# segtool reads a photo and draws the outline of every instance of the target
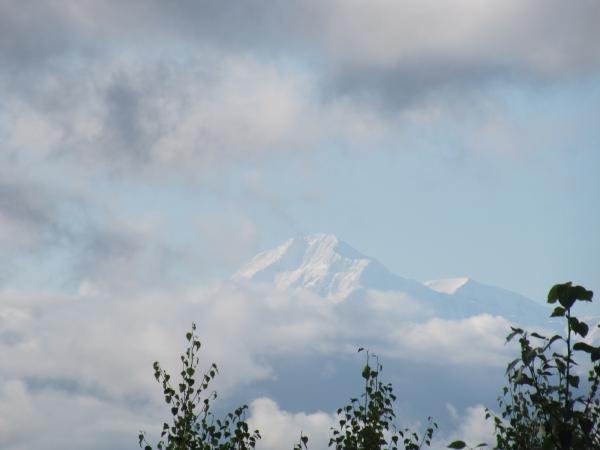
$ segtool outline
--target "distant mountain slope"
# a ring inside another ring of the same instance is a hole
[[[466,304],[467,309],[479,310],[484,313],[500,315],[514,322],[521,323],[532,323],[543,322],[550,315],[550,309],[520,294],[501,288],[483,284],[465,277],[441,280],[429,281],[424,284],[434,290],[448,294]]]
[[[514,322],[526,324],[543,323],[549,314],[545,307],[519,294],[500,288],[485,285],[466,278],[454,278],[420,283],[394,274],[378,261],[361,253],[335,236],[327,234],[315,234],[290,239],[276,248],[259,253],[233,276],[234,281],[257,282],[271,284],[279,289],[300,289],[310,291],[326,299],[338,302],[351,298],[368,301],[369,294],[375,290],[410,298],[426,307],[438,317],[449,319],[467,317],[480,314],[500,315]]]
[[[235,280],[250,280],[271,283],[281,289],[298,288],[309,290],[329,299],[343,299],[359,289],[394,290],[411,287],[419,290],[423,288],[421,284],[395,275],[373,258],[367,257],[333,235],[323,234],[316,234],[291,239],[274,249],[260,253],[234,275]]]

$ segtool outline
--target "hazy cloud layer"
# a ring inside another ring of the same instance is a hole
[[[158,419],[164,415],[159,387],[152,376],[151,361],[160,360],[171,372],[177,369],[177,353],[183,349],[182,331],[189,327],[192,320],[197,322],[200,337],[204,344],[202,358],[205,363],[216,361],[222,371],[215,386],[228,399],[230,393],[248,391],[242,387],[257,381],[278,379],[282,361],[313,355],[353,354],[359,345],[370,346],[389,362],[399,359],[415,364],[428,361],[465,368],[503,365],[509,357],[509,348],[498,345],[506,332],[504,319],[482,316],[460,321],[429,320],[414,323],[412,318],[388,323],[366,300],[357,313],[355,305],[334,304],[308,293],[286,293],[263,286],[240,286],[227,283],[209,291],[131,294],[129,290],[103,292],[101,286],[83,285],[80,294],[69,297],[54,297],[3,292],[0,313],[0,358],[11,363],[0,368],[2,416],[2,448],[40,448],[35,437],[46,433],[46,447],[80,448],[83,442],[91,448],[110,448],[116,444],[125,445],[138,428],[158,429]],[[308,414],[283,413],[271,400],[263,399],[252,403],[252,421],[263,426],[269,415],[283,428],[265,439],[266,448],[276,448],[279,443],[290,438],[292,427],[314,432],[316,442],[327,433],[328,414],[312,412]],[[68,411],[77,411],[78,437],[67,445],[59,440],[71,425]],[[54,410],[65,411],[62,422],[44,421]],[[28,416],[38,432],[33,433],[17,418]],[[403,306],[398,302],[398,311],[387,311],[400,318]],[[254,399],[236,395],[237,402],[248,402]]]
[[[597,74],[600,54],[596,45],[600,12],[595,2],[582,1],[574,5],[557,2],[478,2],[463,0],[445,6],[433,1],[371,2],[288,2],[280,4],[251,1],[242,5],[210,1],[85,3],[70,1],[54,3],[4,2],[1,8],[0,87],[4,100],[0,113],[8,124],[0,129],[5,143],[4,160],[27,162],[58,158],[83,163],[88,169],[102,167],[134,173],[150,163],[183,167],[192,163],[196,169],[268,155],[316,150],[330,143],[344,141],[358,147],[394,137],[400,127],[424,120],[423,126],[440,124],[440,116],[449,119],[458,114],[477,118],[475,131],[499,120],[493,93],[494,86],[530,87],[576,80]]]
[[[451,80],[477,67],[489,72],[521,75],[525,73],[556,75],[584,72],[597,66],[600,55],[594,43],[598,32],[596,25],[600,12],[596,2],[586,0],[570,6],[558,1],[495,1],[483,3],[467,0],[442,5],[434,1],[367,2],[353,1],[268,3],[259,0],[235,4],[212,1],[183,1],[174,3],[129,1],[88,4],[72,1],[42,5],[33,2],[24,6],[16,2],[3,2],[3,59],[16,65],[67,57],[93,54],[88,48],[115,50],[117,46],[157,46],[161,50],[175,44],[201,45],[208,44],[224,49],[245,50],[267,54],[293,53],[330,68],[370,67],[379,69],[410,68],[414,63],[431,61],[440,67],[463,67],[470,70],[449,71],[439,78]]]

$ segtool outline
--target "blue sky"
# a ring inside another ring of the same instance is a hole
[[[71,301],[112,298],[128,315],[134,306],[163,305],[167,294],[186,301],[226,278],[257,253],[298,235],[322,232],[334,234],[402,276],[422,281],[463,275],[542,301],[551,284],[571,279],[596,291],[600,285],[599,128],[600,104],[599,6],[594,2],[528,1],[373,1],[243,2],[197,1],[18,2],[9,0],[0,4],[0,298],[7,311],[0,324],[20,336],[18,317],[35,319],[37,308],[48,313]],[[0,371],[0,405],[21,395],[32,403],[46,401],[26,390],[32,367]],[[14,424],[12,449],[28,441]],[[0,360],[18,354],[0,341]],[[68,353],[56,338],[56,358],[66,362]],[[50,328],[21,342],[37,342],[55,329]],[[109,311],[94,303],[90,312],[81,305],[81,315]],[[182,315],[163,330],[177,333]],[[63,374],[40,368],[40,377]],[[71,377],[86,377],[73,368]]]

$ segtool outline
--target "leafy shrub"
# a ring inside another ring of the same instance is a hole
[[[366,351],[366,363],[362,371],[362,377],[365,383],[363,392],[360,397],[351,398],[348,404],[337,410],[338,419],[337,426],[331,429],[332,434],[328,446],[340,450],[369,450],[373,449],[390,450],[397,450],[401,448],[408,450],[419,450],[425,446],[429,446],[437,424],[428,417],[428,427],[421,437],[417,433],[407,429],[398,429],[394,423],[395,415],[393,408],[393,404],[396,399],[391,383],[385,383],[380,380],[382,366],[379,362],[378,357]],[[301,441],[296,445],[295,450],[308,449],[308,438],[301,434]],[[365,351],[361,348],[359,352]]]
[[[486,417],[494,421],[497,450],[600,450],[600,346],[594,346],[585,340],[589,333],[589,326],[572,314],[572,307],[579,301],[591,302],[594,293],[580,286],[573,286],[571,282],[554,285],[548,295],[548,303],[555,305],[551,316],[564,318],[566,325],[566,336],[557,334],[550,337],[513,327],[506,342],[519,338],[520,355],[507,366],[508,385],[504,387],[499,401],[500,415],[487,410]],[[158,362],[154,362],[154,377],[162,385],[165,401],[170,407],[172,422],[163,424],[161,439],[155,447],[160,450],[245,450],[255,448],[260,436],[258,429],[251,432],[245,420],[247,406],[243,405],[221,419],[216,418],[210,408],[210,403],[217,398],[216,392],[206,393],[210,383],[219,371],[213,363],[197,383],[198,353],[201,346],[193,327],[186,337],[190,345],[181,357],[181,381],[174,387],[169,374],[161,368]],[[422,435],[407,429],[397,429],[393,404],[396,400],[391,383],[384,383],[380,378],[382,367],[377,357],[366,350],[366,363],[362,371],[364,389],[360,396],[351,398],[348,404],[337,410],[338,422],[331,430],[329,447],[338,450],[417,450],[430,445],[437,424],[428,417],[428,426]],[[584,387],[577,372],[581,357],[588,358],[591,366]],[[308,437],[302,434],[294,450],[308,450]],[[145,450],[153,450],[144,433],[139,433],[139,446]],[[449,444],[447,448],[462,449],[469,446],[459,439]],[[479,443],[475,448],[487,446]]]
[[[185,335],[190,345],[181,357],[182,368],[180,374],[181,380],[176,387],[172,384],[170,375],[156,361],[153,366],[155,379],[162,385],[165,401],[170,407],[172,423],[164,423],[161,434],[161,439],[156,446],[158,450],[245,450],[254,448],[260,436],[258,430],[251,432],[245,420],[247,405],[242,405],[221,419],[216,418],[210,408],[211,401],[216,399],[217,395],[214,391],[205,396],[210,383],[219,371],[214,363],[204,374],[198,383],[196,379],[199,362],[198,354],[201,344],[195,333],[196,327],[193,323],[192,330]],[[145,450],[154,449],[148,442],[144,432],[139,433],[139,446]]]
[[[550,289],[547,300],[549,304],[556,305],[550,317],[563,317],[566,323],[566,337],[559,334],[549,337],[514,327],[506,342],[519,338],[520,356],[508,364],[507,371],[508,385],[503,388],[502,395],[499,399],[500,415],[487,411],[487,418],[493,420],[495,426],[496,448],[504,450],[600,450],[600,397],[598,391],[600,383],[600,346],[593,346],[585,341],[590,327],[572,314],[572,307],[579,301],[592,302],[593,292],[581,286],[574,286],[569,282],[555,285]],[[581,364],[581,357],[588,358],[591,368],[587,375],[587,385],[583,386],[576,370]],[[454,441],[450,447],[458,449],[467,447],[463,441]]]

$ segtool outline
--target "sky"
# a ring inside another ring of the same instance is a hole
[[[422,281],[463,275],[542,301],[552,283],[572,280],[596,291],[600,283],[599,193],[600,143],[600,3],[590,0],[567,3],[556,0],[358,1],[223,2],[219,1],[0,1],[0,358],[11,363],[0,370],[0,402],[19,410],[13,418],[0,414],[0,441],[3,448],[42,448],[17,420],[20,414],[41,432],[61,428],[48,419],[54,409],[85,405],[74,421],[106,415],[110,423],[82,429],[72,448],[104,448],[97,435],[108,431],[116,443],[139,424],[139,410],[153,381],[144,363],[177,349],[195,304],[220,317],[208,299],[229,306],[225,312],[244,324],[237,295],[214,288],[260,251],[274,247],[292,236],[331,232],[403,277]],[[255,413],[281,414],[283,422],[327,421],[329,417],[283,411],[264,398]],[[268,372],[246,347],[247,359],[230,357],[259,378]],[[124,347],[137,355],[135,369],[130,369]],[[217,329],[206,333],[219,345],[226,346]],[[477,405],[464,409],[466,428]],[[330,313],[315,306],[317,323]],[[125,371],[131,375],[110,384]],[[249,340],[260,347],[263,337]]]

